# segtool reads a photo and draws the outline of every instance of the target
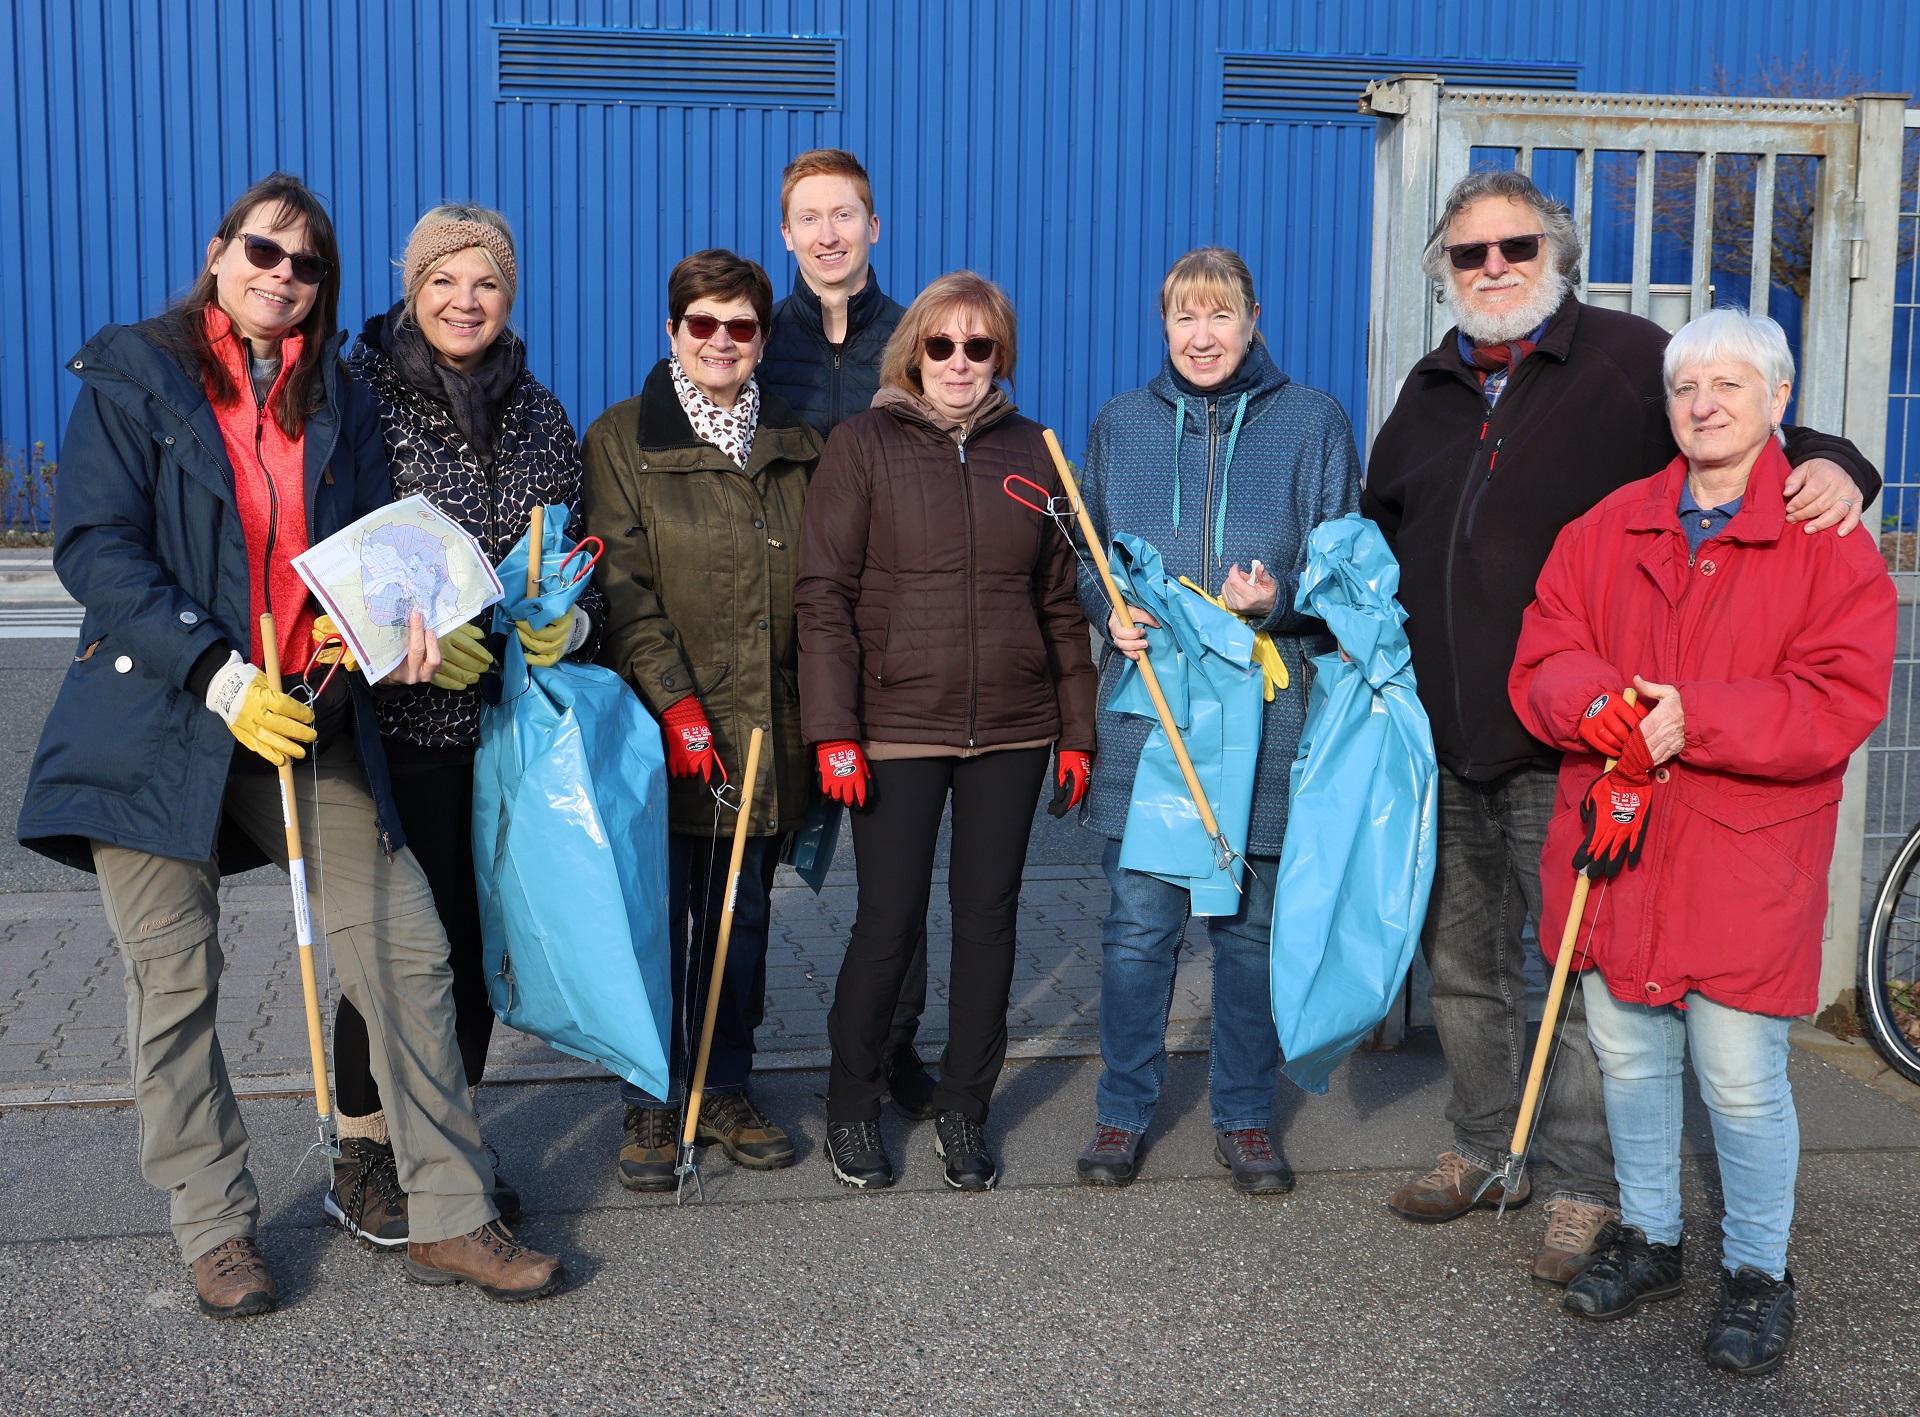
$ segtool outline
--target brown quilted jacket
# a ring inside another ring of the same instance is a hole
[[[1076,602],[1073,549],[1055,525],[1009,498],[1001,484],[1014,473],[1056,493],[1061,490],[1038,425],[1007,406],[990,411],[959,445],[913,405],[899,404],[856,415],[837,425],[808,493],[795,596],[800,635],[800,693],[803,733],[808,743],[853,739],[977,748],[1055,738],[1063,749],[1093,752],[1096,680],[1086,621]]]

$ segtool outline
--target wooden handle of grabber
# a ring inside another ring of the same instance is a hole
[[[296,919],[307,938],[299,941],[298,952],[306,1017],[316,1108],[321,1118],[331,1117],[331,1103],[317,982],[308,919],[301,837],[294,792],[293,771],[291,760],[283,762],[278,769],[291,886],[295,894]],[[270,612],[260,615],[264,668],[269,687],[277,693],[284,693],[274,618]],[[310,745],[308,751],[317,751],[317,745]]]
[[[717,934],[714,960],[709,975],[702,1031],[683,1124],[682,1147],[689,1147],[694,1143],[716,1022],[720,990],[726,962],[763,743],[763,730],[757,726],[751,731],[740,803],[732,843],[724,906]]]
[[[542,558],[544,538],[544,505],[536,504],[531,512],[529,530],[529,548],[526,595],[530,599],[537,598],[540,592]]]
[[[1554,1030],[1565,991],[1591,881],[1584,869],[1577,877],[1548,994],[1510,1149],[1512,1156],[1523,1156],[1529,1140]],[[1629,687],[1623,694],[1629,704],[1637,701],[1636,692]],[[1618,759],[1608,758],[1602,772],[1610,772],[1617,764]]]
[[[1130,630],[1138,627],[1123,597],[1112,574],[1104,545],[1087,511],[1066,458],[1052,428],[1043,429],[1043,437],[1094,560],[1094,564],[1118,619]],[[1208,837],[1219,839],[1221,831],[1149,658],[1144,654],[1135,662],[1151,699]]]

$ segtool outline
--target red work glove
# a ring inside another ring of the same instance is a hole
[[[666,748],[668,770],[671,776],[682,778],[699,777],[711,785],[716,774],[724,775],[713,747],[713,733],[703,708],[695,696],[690,695],[675,702],[661,716]]]
[[[1576,727],[1579,737],[1595,750],[1610,758],[1620,758],[1629,737],[1642,719],[1650,712],[1650,707],[1642,702],[1629,702],[1622,693],[1601,694],[1585,711]]]
[[[1089,785],[1092,761],[1088,753],[1072,750],[1059,750],[1056,756],[1056,788],[1048,809],[1050,817],[1063,818],[1081,803]]]
[[[858,743],[852,740],[837,740],[819,744],[816,749],[822,790],[828,798],[848,808],[865,806],[871,776],[867,761]]]
[[[1573,858],[1574,868],[1592,877],[1611,877],[1637,862],[1643,844],[1648,817],[1659,785],[1653,777],[1653,767],[1643,734],[1636,725],[1628,738],[1616,767],[1597,778],[1581,803],[1580,814],[1586,832]]]

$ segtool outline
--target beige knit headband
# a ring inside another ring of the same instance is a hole
[[[514,299],[517,286],[517,266],[512,245],[502,233],[486,223],[466,220],[453,220],[433,223],[416,230],[409,241],[403,260],[404,295],[410,300],[427,273],[448,256],[472,247],[483,248],[492,255],[504,278],[509,302]]]

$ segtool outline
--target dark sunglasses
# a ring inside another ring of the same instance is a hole
[[[686,330],[697,340],[707,340],[712,338],[723,324],[732,340],[738,344],[749,344],[758,337],[760,324],[756,317],[743,317],[722,321],[710,315],[687,315],[682,322]]]
[[[291,261],[292,276],[303,284],[316,285],[323,281],[332,268],[331,263],[316,255],[305,253],[290,253],[271,239],[243,232],[240,237],[245,255],[253,266],[266,271],[276,270],[283,261]]]
[[[1490,248],[1497,245],[1503,260],[1510,264],[1523,263],[1537,258],[1544,233],[1502,239],[1496,243],[1482,242],[1453,244],[1443,247],[1455,269],[1466,271],[1484,268]]]
[[[957,344],[955,340],[944,336],[933,336],[923,339],[923,347],[927,358],[936,362],[944,362],[951,359],[957,347],[963,352],[970,363],[979,364],[990,362],[994,357],[998,341],[987,337],[973,337]]]

